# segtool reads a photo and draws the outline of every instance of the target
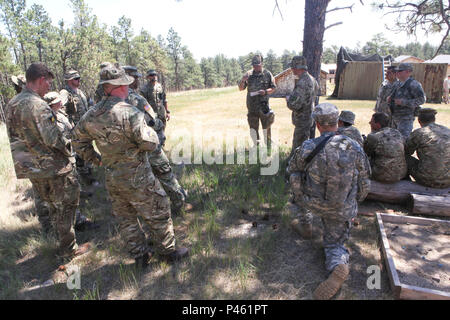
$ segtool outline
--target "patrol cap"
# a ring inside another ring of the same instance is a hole
[[[292,59],[291,64],[291,68],[296,69],[301,69],[308,70],[306,58],[305,58],[302,56],[294,56]]]
[[[252,59],[252,65],[261,65],[263,61],[263,57],[260,55],[255,55]]]
[[[47,103],[48,105],[52,105],[61,102],[61,98],[58,92],[52,91],[53,92],[48,92],[43,98]]]
[[[127,65],[122,67],[128,75],[135,77],[142,77],[142,76],[138,71],[136,67]]]
[[[108,66],[114,65],[110,62],[102,62],[99,66],[100,69],[102,69]]]
[[[338,119],[344,122],[349,123],[353,125],[354,123],[355,118],[355,114],[352,112],[347,110],[343,110],[340,115]]]
[[[100,79],[99,84],[103,84],[107,83],[120,86],[123,85],[128,85],[134,82],[134,78],[128,76],[123,68],[116,66],[112,65],[104,68],[100,71]]]
[[[406,71],[413,71],[413,67],[412,64],[408,63],[400,63],[396,69],[397,72]]]
[[[153,76],[157,75],[157,72],[153,69],[151,69],[147,71],[147,76]]]
[[[315,121],[319,123],[321,125],[336,125],[339,117],[339,111],[337,107],[333,104],[329,103],[321,103],[316,106],[314,110],[312,115]]]
[[[14,76],[11,76],[11,81],[17,86],[21,87],[26,85],[26,80],[24,75],[20,75],[16,76],[12,75]]]
[[[66,81],[78,78],[80,78],[80,73],[79,75],[78,71],[74,70],[70,70],[64,74],[64,80]]]

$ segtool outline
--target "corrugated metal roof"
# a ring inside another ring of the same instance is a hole
[[[430,60],[425,61],[427,62],[434,63],[445,63],[450,64],[450,55],[439,55],[434,58]]]

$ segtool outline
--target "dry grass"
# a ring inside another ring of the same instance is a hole
[[[283,99],[273,99],[270,104],[277,114],[273,130],[281,150],[280,172],[274,176],[260,176],[260,165],[249,164],[237,165],[188,165],[181,182],[189,191],[189,200],[194,206],[194,211],[174,218],[177,243],[191,248],[191,257],[172,266],[153,258],[148,270],[137,269],[124,250],[122,240],[118,232],[104,188],[95,188],[93,198],[81,203],[81,211],[101,224],[101,230],[77,233],[78,243],[89,242],[95,247],[91,252],[66,264],[66,268],[76,265],[81,268],[81,289],[71,291],[65,286],[66,274],[56,271],[60,262],[55,257],[55,238],[42,236],[36,217],[31,216],[34,208],[29,182],[15,180],[5,127],[0,127],[0,299],[78,299],[82,300],[101,299],[310,299],[312,290],[326,277],[319,230],[312,241],[302,241],[288,228],[292,218],[285,207],[288,195],[283,173],[293,131],[290,119],[291,115]],[[194,130],[202,129],[204,137],[202,142],[195,140],[196,144],[208,150],[223,144],[226,136],[249,137],[246,117],[245,92],[239,92],[235,87],[170,94],[169,99],[172,115],[167,132],[167,149],[172,149],[180,139],[190,136],[195,137]],[[351,252],[351,275],[337,299],[392,299],[387,276],[383,271],[382,290],[369,290],[365,287],[367,266],[374,264],[382,265],[374,219],[369,217],[361,217],[359,226],[354,228],[349,245]],[[369,121],[375,101],[355,101],[327,100],[343,108],[355,111],[357,118],[356,124],[364,134],[369,132]],[[439,104],[438,122],[449,125],[450,121],[450,108]],[[363,210],[373,212],[386,210],[376,203],[364,203]],[[48,287],[38,286],[52,278],[56,284]],[[103,181],[103,173],[101,169],[95,172],[98,180]],[[389,207],[398,212],[404,209],[398,207]],[[314,223],[320,231],[320,220]]]

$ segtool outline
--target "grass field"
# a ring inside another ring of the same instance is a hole
[[[191,248],[190,258],[173,265],[154,259],[146,270],[137,269],[125,251],[103,186],[93,189],[94,196],[87,201],[83,200],[80,207],[83,213],[102,225],[99,230],[77,233],[78,243],[90,242],[95,249],[66,264],[66,269],[77,265],[81,271],[81,289],[71,291],[66,287],[67,273],[56,270],[60,263],[55,257],[55,238],[42,235],[37,219],[33,215],[34,206],[29,180],[15,180],[5,125],[0,127],[0,299],[71,299],[82,300],[105,299],[309,299],[316,286],[326,278],[319,220],[313,221],[317,230],[312,241],[301,240],[288,226],[293,218],[285,207],[289,191],[284,181],[285,160],[290,150],[293,128],[290,119],[291,114],[283,99],[272,99],[271,104],[276,113],[273,134],[280,151],[280,165],[278,175],[260,175],[260,164],[201,164],[187,165],[180,182],[189,192],[188,201],[194,205],[194,211],[174,217],[175,232],[178,244]],[[235,87],[168,94],[172,118],[168,123],[166,148],[169,154],[182,139],[191,139],[197,149],[201,147],[207,151],[215,150],[231,136],[248,140],[249,134],[246,119],[245,92],[239,92]],[[370,290],[366,288],[367,275],[366,270],[371,265],[383,266],[374,217],[360,216],[359,225],[353,229],[348,246],[351,252],[351,274],[336,299],[393,299],[386,272],[382,269],[381,290]],[[326,100],[356,113],[356,125],[362,133],[368,133],[374,101]],[[407,210],[398,206],[386,206],[380,203],[366,202],[361,205],[361,211],[372,212],[389,210],[406,215]],[[436,104],[438,123],[450,125],[450,107]],[[97,180],[103,181],[103,172],[100,167],[96,172]],[[42,286],[51,279],[54,285]]]

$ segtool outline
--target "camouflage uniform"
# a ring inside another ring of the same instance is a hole
[[[391,119],[391,111],[389,103],[387,102],[387,98],[391,95],[394,90],[399,84],[400,83],[397,79],[393,82],[386,80],[380,87],[379,89],[377,98],[375,108],[374,107],[375,112],[381,112],[386,113]]]
[[[450,129],[442,125],[432,123],[413,131],[406,142],[405,150],[407,157],[409,174],[419,183],[426,186],[436,188],[450,188]],[[419,160],[410,156],[416,151]]]
[[[312,223],[311,212],[321,217],[324,229],[323,242],[326,260],[325,265],[327,270],[331,272],[338,264],[348,264],[349,258],[349,253],[344,244],[349,237],[349,233],[352,225],[352,220],[357,214],[357,201],[363,201],[369,191],[370,183],[370,166],[367,158],[360,146],[354,140],[342,135],[337,135],[333,132],[325,132],[318,138],[308,140],[303,143],[301,147],[296,149],[289,163],[288,169],[291,174],[291,182],[294,176],[304,172],[304,178],[300,184],[295,183],[291,185],[295,195],[295,202],[300,208],[300,224]],[[313,115],[317,123],[324,124],[328,121],[337,123],[338,113],[336,106],[327,103],[317,105]],[[306,166],[305,161],[308,156],[322,140],[331,135],[332,136],[323,149]]]
[[[161,84],[158,81],[154,84],[147,82],[143,87],[139,93],[148,101],[160,120],[163,122],[164,126],[162,130],[164,131],[166,124],[166,110],[164,106],[167,102],[165,93]]]
[[[386,127],[374,132],[370,133],[364,143],[364,150],[369,157],[372,171],[372,179],[380,182],[393,183],[399,181],[407,175],[407,166],[405,158],[404,141],[403,137],[398,130]]]
[[[268,70],[264,69],[260,72],[256,72],[252,69],[247,72],[248,78],[244,85],[242,91],[246,88],[248,89],[246,101],[248,112],[247,116],[249,127],[256,131],[256,139],[259,140],[259,122],[261,121],[262,128],[267,130],[267,135],[268,143],[270,144],[271,135],[270,128],[274,121],[275,114],[269,107],[269,95],[259,95],[251,96],[251,93],[256,91],[269,89],[272,88],[276,88],[274,76]],[[258,65],[262,63],[262,57],[257,55],[253,57],[252,62],[253,65]]]
[[[43,101],[39,95],[26,87],[22,92],[10,101],[7,116],[8,133],[16,175],[18,179],[29,178],[32,184],[33,190],[39,197],[41,204],[45,202],[49,208],[38,210],[39,220],[45,230],[49,230],[53,221],[59,241],[59,255],[70,255],[74,253],[77,247],[73,225],[76,210],[79,203],[79,185],[74,170],[75,159],[73,158],[71,142],[62,133],[58,128],[55,115],[47,104]]]
[[[294,131],[291,155],[297,147],[301,146],[304,141],[309,139],[311,127],[313,123],[312,116],[312,112],[314,108],[315,101],[320,89],[318,84],[315,78],[305,71],[296,83],[294,89],[287,102],[287,107],[294,112],[292,112],[292,122],[295,127]],[[294,57],[292,61],[292,67],[296,67],[299,69],[303,69],[307,70],[306,63],[307,62],[300,59],[302,57]]]
[[[354,125],[355,115],[353,112],[347,110],[343,110],[340,115],[339,120],[349,124],[351,124],[351,126],[343,126],[338,128],[338,134],[341,134],[351,138],[357,142],[362,148],[363,146],[363,139],[359,131],[356,127],[352,126]]]
[[[163,124],[160,119],[158,119],[146,100],[146,99],[141,96],[131,89],[129,89],[129,95],[126,102],[136,107],[145,114],[146,123],[156,131],[160,141],[160,145],[152,152],[148,153],[149,161],[154,173],[159,180],[164,189],[168,194],[175,208],[182,207],[185,201],[185,192],[179,184],[178,181],[173,173],[168,159],[161,147],[161,142],[165,140],[165,137],[163,131]]]
[[[88,112],[74,129],[73,142],[76,151],[80,153],[83,157],[98,164],[99,156],[93,148],[92,141],[96,141],[96,145],[102,156],[102,162],[106,172],[106,187],[111,198],[114,213],[119,219],[120,232],[126,240],[128,252],[135,258],[143,257],[150,250],[138,223],[137,217],[142,218],[149,228],[157,250],[160,254],[172,254],[175,250],[175,239],[168,198],[158,179],[155,178],[148,160],[148,152],[154,151],[159,143],[158,138],[154,130],[146,125],[143,113],[119,98],[112,96],[108,96],[92,108]],[[101,83],[110,83],[114,85],[125,85],[133,83],[133,79],[125,74],[124,70],[113,67],[103,69],[101,73]]]
[[[411,77],[404,82],[399,82],[398,86],[393,91],[391,95],[391,102],[393,106],[392,113],[392,128],[399,130],[405,139],[409,136],[413,128],[414,117],[417,109],[419,109],[421,105],[425,103],[426,97],[421,84]],[[412,71],[412,66],[407,63],[403,63],[398,66],[397,71],[410,70]],[[401,99],[401,105],[395,105],[394,100],[396,99]]]

